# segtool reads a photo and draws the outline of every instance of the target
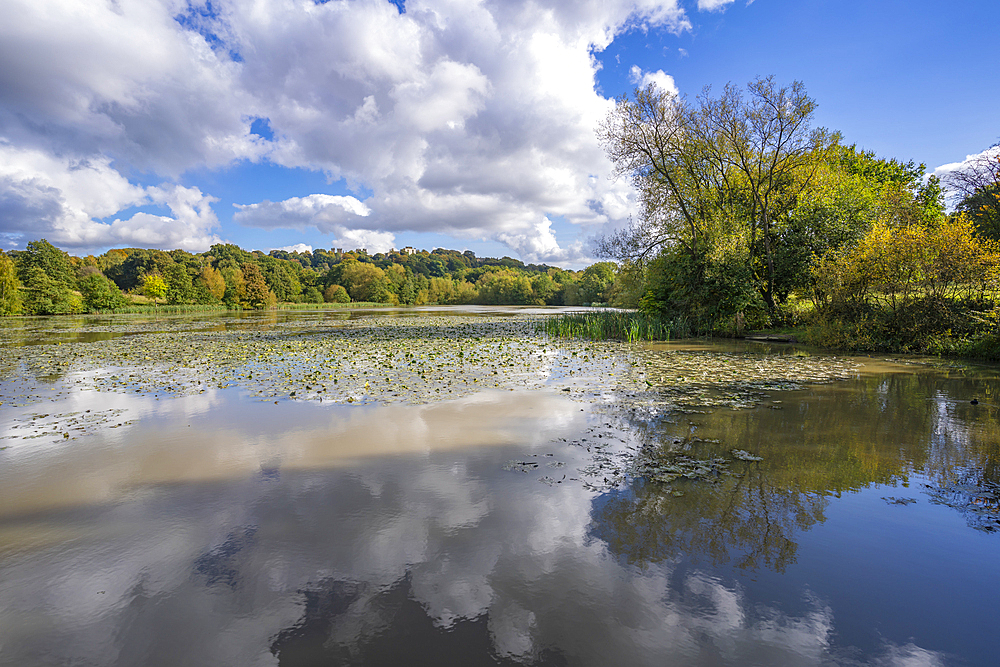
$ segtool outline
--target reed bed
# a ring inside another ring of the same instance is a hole
[[[649,341],[664,341],[691,336],[691,329],[685,320],[666,320],[655,316],[633,311],[609,310],[602,310],[589,313],[572,313],[546,318],[540,325],[540,329],[550,336],[561,338],[583,338],[593,340],[618,340],[630,342]]]

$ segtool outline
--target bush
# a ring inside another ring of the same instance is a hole
[[[95,272],[85,276],[78,281],[78,285],[83,298],[84,304],[89,311],[113,311],[125,307],[129,303],[116,285],[99,272]]]
[[[323,294],[314,286],[310,286],[303,292],[302,300],[307,303],[323,303],[324,299]]]
[[[326,288],[323,294],[324,301],[330,303],[349,303],[351,300],[346,290],[342,285],[334,284]]]

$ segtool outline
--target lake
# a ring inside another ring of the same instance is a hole
[[[798,346],[698,340],[646,345],[548,339],[535,324],[553,309],[458,307],[378,311],[331,311],[0,319],[0,665],[996,665],[1000,603],[1000,368],[937,360],[839,356]]]

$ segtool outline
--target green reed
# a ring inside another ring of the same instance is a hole
[[[667,320],[654,316],[633,311],[602,310],[588,313],[571,313],[545,318],[539,328],[550,336],[562,338],[584,338],[594,340],[620,340],[629,342],[650,341],[668,341],[674,338],[682,338],[691,335],[690,328],[685,320]]]

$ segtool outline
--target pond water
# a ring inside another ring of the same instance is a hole
[[[644,345],[547,340],[534,326],[543,309],[476,309],[98,318],[29,318],[0,322],[0,665],[996,665],[1000,603],[1000,400],[997,367],[935,361],[839,357],[793,346],[694,341]]]

